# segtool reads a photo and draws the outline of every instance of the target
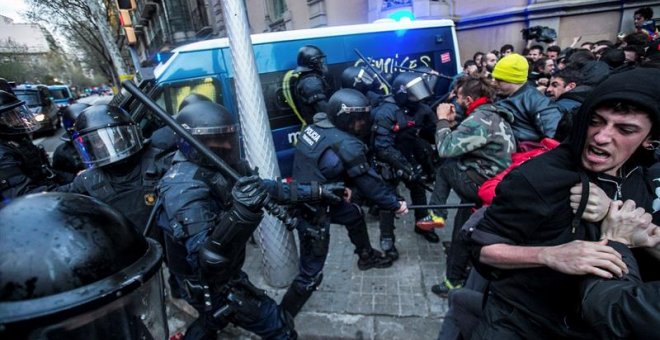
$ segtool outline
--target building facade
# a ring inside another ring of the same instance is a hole
[[[650,5],[660,17],[660,0],[633,1],[615,0],[505,0],[495,1],[471,0],[265,0],[244,0],[252,33],[366,23],[406,13],[415,20],[426,19],[451,19],[455,21],[461,58],[465,60],[478,51],[487,51],[500,48],[503,44],[512,44],[519,52],[526,46],[520,31],[526,28],[539,25],[554,28],[558,34],[557,44],[562,47],[569,46],[575,37],[581,37],[581,42],[605,39],[614,41],[618,32],[630,33],[633,29],[632,16],[637,8]],[[183,44],[226,35],[220,0],[134,0],[138,7],[132,13],[137,41],[135,45],[142,65],[158,63],[158,52],[165,52]]]

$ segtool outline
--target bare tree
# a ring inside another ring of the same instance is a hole
[[[60,34],[67,39],[68,44],[74,49],[77,56],[90,67],[98,69],[111,79],[114,85],[119,85],[119,75],[126,74],[126,68],[112,33],[112,29],[108,21],[108,14],[114,15],[114,10],[105,0],[26,0],[30,8],[27,14],[28,18],[36,22],[44,23],[53,28]]]

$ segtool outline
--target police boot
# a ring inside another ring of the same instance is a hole
[[[390,211],[380,211],[379,217],[380,237],[380,246],[382,251],[389,257],[394,261],[398,259],[399,255],[395,245],[394,226],[394,222],[395,214]]]
[[[414,232],[424,237],[428,242],[433,243],[437,243],[440,241],[439,236],[432,230],[434,229],[429,230],[425,230],[421,229],[416,226],[414,229]]]
[[[380,252],[372,248],[371,248],[359,251],[359,259],[357,265],[360,270],[368,270],[374,268],[387,268],[392,266],[392,259]]]
[[[280,303],[280,307],[285,311],[293,318],[297,315],[306,302],[311,296],[314,290],[304,290],[301,292],[296,288],[295,283],[290,286],[282,299]]]

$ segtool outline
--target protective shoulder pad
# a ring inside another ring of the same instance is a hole
[[[333,146],[333,149],[343,163],[349,177],[356,177],[368,172],[370,168],[366,154],[367,150],[365,145],[357,139],[353,137],[343,139],[338,143]]]

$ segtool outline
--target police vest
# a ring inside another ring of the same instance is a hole
[[[134,223],[140,232],[144,230],[150,213],[156,202],[156,186],[165,171],[165,165],[159,165],[156,156],[159,150],[147,146],[141,155],[140,163],[126,175],[120,176],[112,176],[101,168],[91,169],[82,174],[85,188],[89,195],[106,203],[118,210]]]
[[[346,175],[352,177],[367,172],[370,168],[366,157],[367,147],[355,137],[328,124],[330,127],[323,127],[315,124],[305,127],[300,136],[296,148],[293,169],[293,177],[299,181],[316,181],[323,183],[340,180]],[[322,170],[319,166],[320,159],[327,150],[333,150],[337,157],[335,164],[326,164]]]

